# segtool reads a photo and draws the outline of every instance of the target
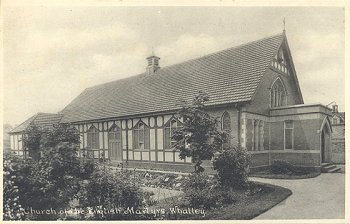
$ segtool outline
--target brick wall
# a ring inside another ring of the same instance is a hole
[[[345,162],[345,124],[333,124],[332,127],[332,161],[333,163],[337,163],[344,164]]]
[[[252,103],[246,107],[248,112],[254,112],[262,114],[269,115],[270,99],[270,89],[272,84],[278,76],[280,77],[284,83],[286,88],[288,105],[300,104],[299,97],[295,83],[291,76],[282,75],[268,68],[262,79],[255,95]]]
[[[270,123],[270,140],[271,140],[270,144],[271,150],[284,150],[284,122],[274,122]]]
[[[274,160],[278,159],[281,160],[285,160],[295,165],[300,166],[320,166],[320,154],[318,153],[301,153],[285,152],[283,153],[271,153],[271,162]]]

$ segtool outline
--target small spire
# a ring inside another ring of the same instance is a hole
[[[285,33],[286,32],[285,27],[285,18],[284,16],[283,23],[283,33]]]

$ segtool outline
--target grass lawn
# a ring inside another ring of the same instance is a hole
[[[256,177],[274,179],[303,179],[312,178],[316,177],[320,175],[320,172],[310,172],[298,173],[294,173],[276,174],[273,173],[268,170],[264,170],[266,171],[261,171],[248,175],[251,177]]]
[[[199,220],[197,219],[206,220],[247,220],[251,219],[268,210],[282,201],[292,194],[290,190],[282,187],[271,185],[263,183],[253,182],[256,187],[259,191],[253,194],[249,195],[242,193],[238,200],[232,204],[227,204],[219,208],[211,209],[205,209],[205,216],[201,215],[192,215],[182,214],[170,215],[164,218],[166,219],[189,220]],[[190,208],[185,198],[179,198],[173,197],[159,202],[157,205],[153,206],[155,208],[164,208],[167,210],[175,205],[177,205],[183,209]]]

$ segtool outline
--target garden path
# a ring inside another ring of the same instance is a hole
[[[345,213],[345,174],[341,173],[324,173],[314,178],[306,179],[287,180],[285,179],[269,179],[253,177],[250,180],[276,185],[290,189],[293,193],[291,196],[266,212],[256,217],[255,219],[344,219]]]

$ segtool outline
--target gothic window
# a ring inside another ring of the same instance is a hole
[[[231,120],[229,114],[227,112],[223,112],[225,113],[222,116],[221,122],[222,126],[222,131],[226,132],[228,134],[228,138],[227,142],[224,143],[224,147],[228,147],[230,145],[231,141],[230,137],[231,127]]]
[[[164,130],[165,134],[164,136],[165,142],[164,140],[165,148],[165,149],[169,149],[173,148],[176,143],[176,141],[172,139],[174,132],[183,126],[181,122],[176,120],[177,119],[172,119],[165,125]]]
[[[150,145],[150,140],[149,129],[143,122],[139,122],[135,127],[134,132],[134,149],[149,149]]]
[[[284,135],[285,149],[293,149],[294,147],[294,124],[292,120],[288,120],[290,121],[285,121],[284,126]]]
[[[277,78],[273,84],[270,91],[270,104],[272,108],[274,107],[285,106],[287,105],[286,90],[282,81],[280,78]]]
[[[99,149],[99,131],[96,127],[92,125],[87,132],[87,147],[91,149]]]

